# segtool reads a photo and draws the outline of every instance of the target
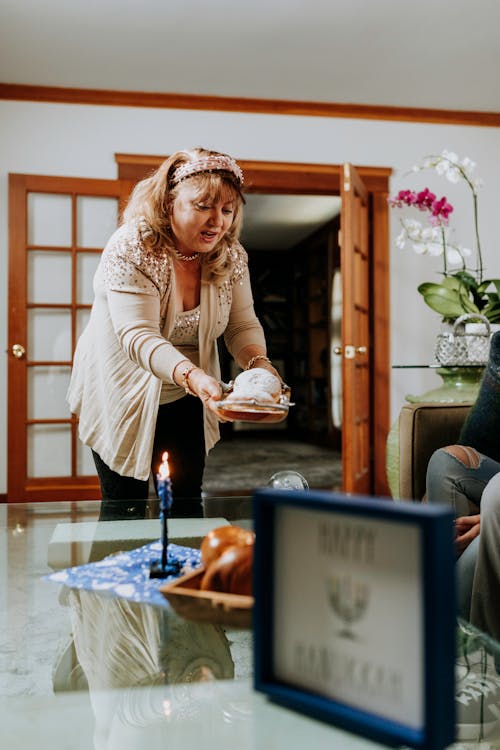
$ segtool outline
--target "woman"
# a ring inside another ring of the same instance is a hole
[[[257,366],[278,374],[267,357],[263,331],[254,311],[246,253],[238,241],[242,218],[243,173],[231,156],[198,148],[175,153],[151,176],[137,184],[124,212],[122,224],[107,243],[94,279],[95,298],[90,318],[76,349],[68,399],[72,412],[78,415],[80,440],[92,448],[104,501],[143,500],[148,497],[148,480],[151,469],[155,477],[163,451],[168,450],[174,500],[172,515],[201,515],[201,489],[205,455],[219,439],[217,404],[221,397],[217,338],[223,334],[227,349],[244,370]]]

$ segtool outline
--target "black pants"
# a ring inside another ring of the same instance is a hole
[[[156,475],[164,451],[168,451],[168,459],[171,477],[173,501],[171,512],[172,517],[199,517],[203,516],[201,500],[202,484],[205,461],[205,447],[203,423],[203,405],[199,399],[191,396],[186,396],[170,404],[166,404],[159,407],[155,431],[152,460],[152,474],[156,484]],[[149,482],[121,475],[109,468],[96,452],[92,451],[101,487],[102,501],[100,520],[112,520],[120,518],[144,518],[148,504]]]

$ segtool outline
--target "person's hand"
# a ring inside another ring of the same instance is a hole
[[[217,402],[222,398],[222,390],[220,382],[206,373],[200,368],[196,368],[189,376],[188,381],[190,389],[200,398],[206,408],[214,413],[221,422],[231,421],[221,417],[217,409]]]
[[[457,556],[460,556],[474,539],[480,534],[480,514],[476,515],[466,516],[460,517],[455,520],[455,541]]]

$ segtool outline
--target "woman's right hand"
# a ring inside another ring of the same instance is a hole
[[[190,374],[188,378],[188,384],[191,390],[195,393],[197,397],[201,399],[205,407],[216,415],[220,422],[231,421],[225,418],[221,418],[220,414],[217,409],[217,404],[222,397],[222,389],[219,381],[206,373],[200,368],[196,368]]]
[[[222,389],[220,383],[214,378],[197,366],[188,376],[187,381],[190,390],[206,404],[209,400],[219,401],[222,395]]]
[[[466,516],[460,517],[455,520],[455,544],[457,556],[460,556],[474,539],[480,534],[480,514],[476,515]]]

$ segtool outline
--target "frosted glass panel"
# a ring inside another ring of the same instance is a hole
[[[71,302],[71,254],[63,252],[37,251],[29,251],[28,256],[28,303],[62,303],[66,304]]]
[[[33,478],[52,476],[71,476],[71,427],[64,425],[29,425],[27,429],[28,463],[28,477]]]
[[[90,310],[77,310],[76,330],[77,340],[82,333],[90,317]]]
[[[108,198],[81,196],[77,198],[77,247],[98,248],[103,247],[117,226],[118,216],[118,202],[116,198]]]
[[[71,246],[72,231],[71,196],[54,194],[36,193],[28,193],[28,245]]]
[[[79,252],[77,258],[77,304],[91,304],[94,298],[93,283],[93,278],[101,256],[97,253],[85,253]]]
[[[66,394],[69,384],[71,369],[67,367],[29,367],[28,372],[28,398],[27,407],[28,419],[61,419],[70,418],[70,411],[65,399]]]
[[[90,448],[84,445],[78,440],[77,447],[77,476],[97,476],[95,465]]]
[[[71,361],[71,312],[62,310],[53,310],[33,309],[28,311],[28,356],[29,360],[54,361]]]

